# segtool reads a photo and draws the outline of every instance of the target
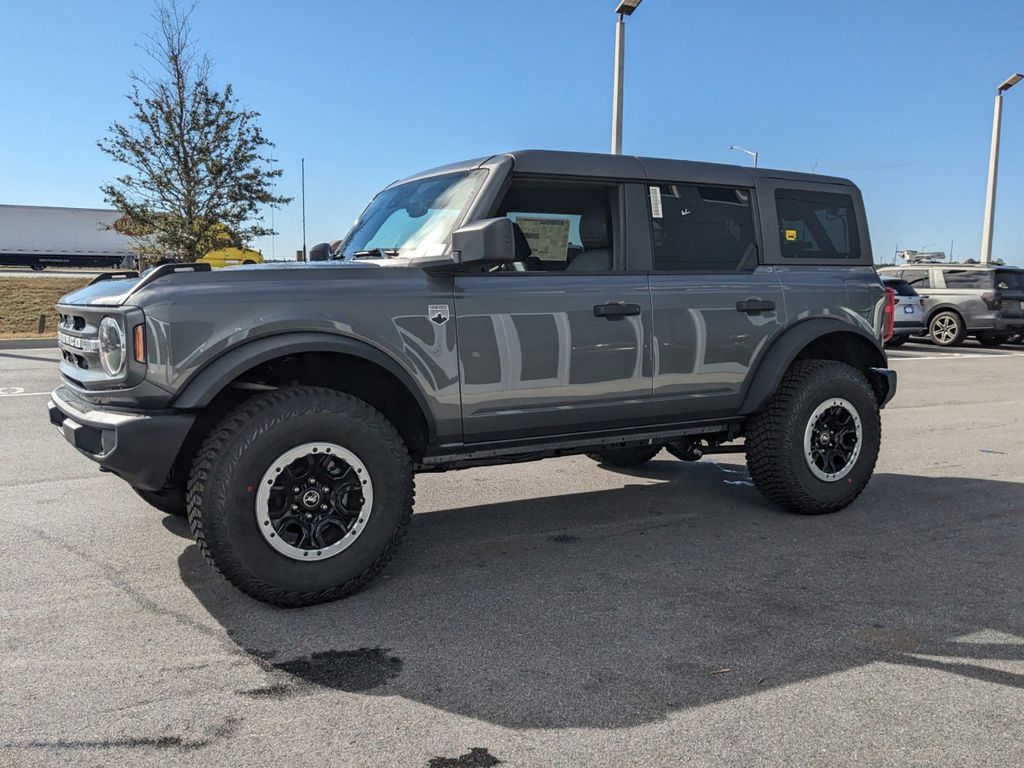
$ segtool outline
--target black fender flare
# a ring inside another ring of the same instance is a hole
[[[785,372],[803,349],[814,340],[830,334],[843,333],[859,337],[868,343],[873,352],[869,368],[885,369],[887,365],[887,356],[877,338],[860,328],[837,318],[816,317],[800,321],[782,333],[771,345],[756,365],[756,371],[744,397],[741,412],[745,416],[758,410],[778,387]]]
[[[246,371],[262,363],[288,355],[310,352],[323,352],[344,354],[363,359],[379,366],[395,376],[409,391],[416,401],[426,422],[430,435],[434,435],[434,420],[422,392],[410,374],[392,357],[369,343],[337,334],[318,332],[294,332],[273,335],[253,340],[227,350],[196,373],[172,403],[173,407],[185,410],[201,409],[210,403],[228,384]]]

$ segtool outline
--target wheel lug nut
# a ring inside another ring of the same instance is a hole
[[[325,511],[328,509],[328,505],[326,504],[322,504],[321,507],[321,509]]]
[[[300,490],[301,489],[297,486],[296,486],[292,489],[294,493],[298,493]]]
[[[305,517],[307,520],[311,520],[313,516],[312,515],[311,513],[307,513],[306,512]]]

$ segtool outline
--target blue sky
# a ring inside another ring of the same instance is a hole
[[[964,259],[979,253],[994,89],[1013,71],[1024,71],[1024,18],[1019,1],[714,2],[710,0],[646,0],[628,23],[624,153],[721,162],[749,162],[724,148],[733,143],[759,150],[763,166],[850,176],[864,191],[877,261],[897,248],[954,249]],[[307,243],[339,238],[375,191],[395,179],[434,164],[524,147],[608,151],[615,0],[496,0],[305,2],[203,0],[192,18],[201,43],[215,61],[214,81],[232,83],[245,104],[259,111],[285,173],[278,189],[297,201],[273,215],[278,237],[257,243],[266,255],[289,256],[300,246],[299,161],[306,157]],[[112,120],[127,118],[127,72],[146,63],[136,44],[152,27],[149,2],[90,2],[4,3],[4,39],[0,49],[0,203],[102,206],[98,185],[118,171],[94,146]],[[1005,98],[995,256],[1024,263],[1024,88],[1023,83]]]

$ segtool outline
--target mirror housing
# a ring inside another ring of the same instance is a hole
[[[328,261],[331,257],[331,246],[327,243],[318,243],[310,248],[308,254],[308,258],[310,262]]]
[[[505,216],[477,221],[462,227],[452,233],[452,258],[456,264],[485,263],[506,263],[516,260],[515,230],[513,221]]]

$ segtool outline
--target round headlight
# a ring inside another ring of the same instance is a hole
[[[126,359],[126,352],[125,336],[118,322],[110,317],[104,317],[99,326],[99,355],[102,368],[108,376],[118,376],[124,368]]]

